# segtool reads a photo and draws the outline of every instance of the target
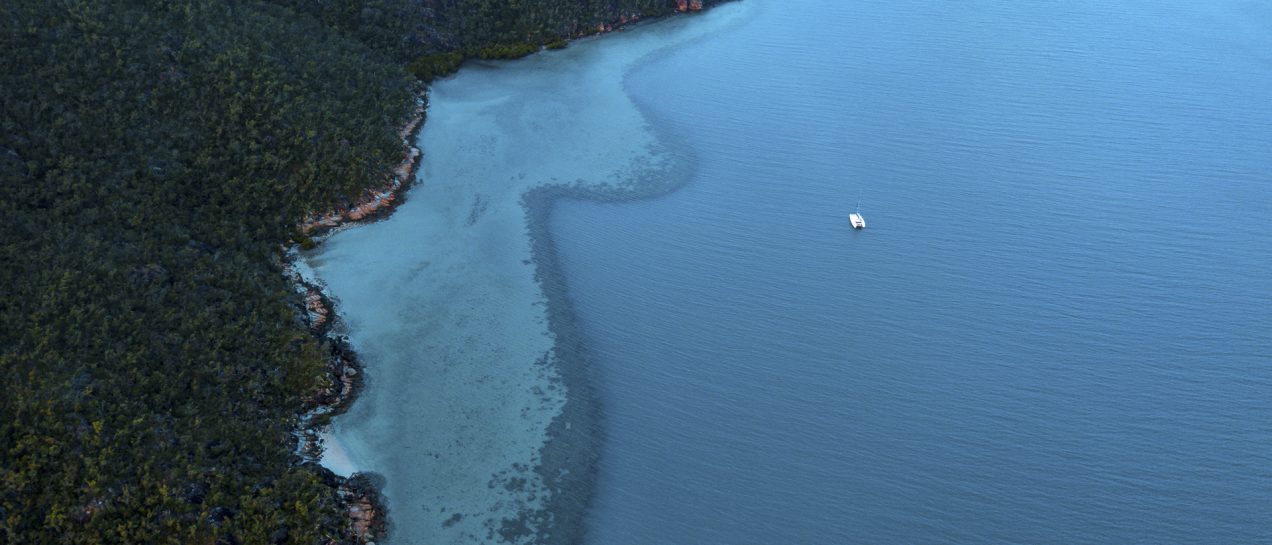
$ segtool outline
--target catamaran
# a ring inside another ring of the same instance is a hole
[[[865,222],[863,216],[859,213],[860,205],[860,201],[859,201],[855,212],[849,215],[849,220],[852,228],[857,229],[861,229],[865,228]]]

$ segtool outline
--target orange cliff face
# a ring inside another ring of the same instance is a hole
[[[315,330],[320,330],[326,323],[329,317],[329,310],[323,300],[322,293],[316,288],[312,287],[308,287],[306,291],[305,301],[306,307],[311,316],[311,328]]]

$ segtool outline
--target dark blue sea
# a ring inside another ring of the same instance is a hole
[[[1272,544],[1272,3],[1260,1],[1104,0],[743,0],[748,13],[729,29],[654,56],[625,77],[627,90],[693,171],[684,187],[658,198],[618,203],[560,200],[551,224],[573,304],[600,382],[604,435],[595,499],[587,518],[589,544]],[[853,232],[846,218],[859,204],[869,227]]]

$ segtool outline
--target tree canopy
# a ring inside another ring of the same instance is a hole
[[[0,404],[0,536],[13,543],[118,543],[311,542],[344,536],[336,492],[313,470],[296,464],[290,433],[307,395],[323,385],[323,352],[297,319],[296,299],[281,272],[277,250],[304,211],[327,206],[385,176],[402,154],[396,129],[414,102],[401,65],[359,41],[278,5],[250,2],[189,3],[75,1],[13,2],[0,11],[3,109],[0,149],[0,365],[5,383]]]
[[[301,321],[303,304],[282,273],[280,250],[304,215],[357,197],[366,187],[382,183],[403,154],[398,128],[413,109],[418,83],[454,71],[466,57],[523,55],[632,13],[655,15],[675,10],[675,0],[302,0],[194,2],[147,0],[49,0],[0,6],[0,125],[0,378],[0,543],[228,543],[330,543],[352,539],[341,501],[326,473],[300,461],[292,434],[315,392],[326,386],[325,348]]]

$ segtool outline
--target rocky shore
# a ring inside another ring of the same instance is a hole
[[[694,11],[701,11],[703,8],[703,4],[702,0],[677,0],[677,8],[679,12]]]
[[[421,151],[412,144],[423,122],[426,105],[426,98],[422,93],[408,121],[399,131],[406,151],[401,161],[392,171],[386,184],[367,189],[359,199],[341,204],[329,211],[312,213],[297,227],[304,237],[314,237],[326,234],[332,230],[347,224],[378,219],[390,213],[395,206],[400,204],[403,193],[413,179],[415,170],[419,163]]]
[[[320,433],[332,417],[346,411],[356,398],[363,385],[362,365],[346,337],[332,333],[332,326],[336,313],[334,303],[320,284],[300,272],[293,260],[283,268],[303,301],[302,319],[326,355],[327,385],[312,394],[307,403],[310,408],[300,419],[298,453],[303,463],[317,463],[323,451]],[[331,210],[310,214],[298,227],[299,236],[296,241],[302,248],[311,248],[339,228],[386,217],[402,200],[402,194],[412,183],[422,152],[413,144],[423,122],[426,108],[426,95],[422,92],[410,116],[399,132],[405,150],[402,160],[392,170],[386,184],[368,189],[360,198],[342,204]],[[373,544],[384,536],[386,525],[386,508],[379,493],[380,477],[361,473],[345,478],[321,468],[329,483],[336,488],[347,513],[351,537],[359,544]]]

